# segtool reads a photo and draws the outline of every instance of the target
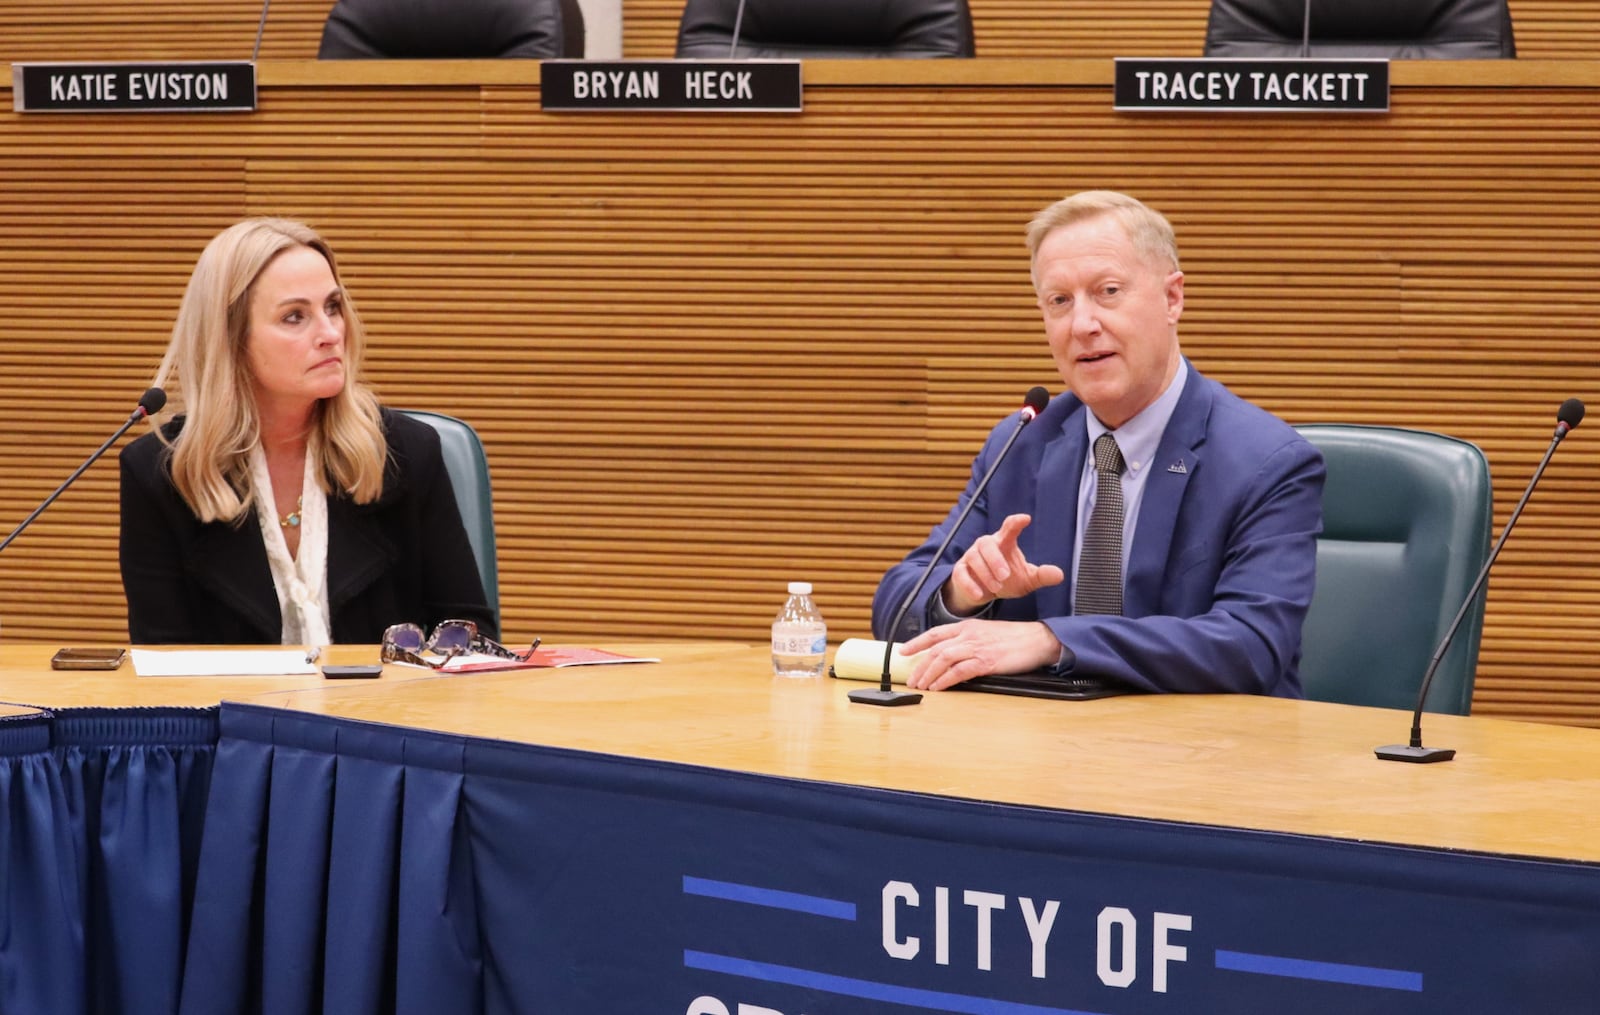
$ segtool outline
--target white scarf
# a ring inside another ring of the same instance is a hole
[[[316,467],[311,455],[307,454],[300,506],[300,543],[297,557],[291,558],[276,506],[264,451],[258,445],[251,450],[249,461],[258,523],[261,528],[282,620],[282,644],[319,647],[330,643],[330,616],[327,600],[328,515],[326,495],[317,480]]]

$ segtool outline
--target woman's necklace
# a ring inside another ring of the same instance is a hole
[[[286,529],[298,527],[301,523],[301,513],[303,506],[303,496],[297,499],[296,509],[288,514],[279,518],[280,526]]]

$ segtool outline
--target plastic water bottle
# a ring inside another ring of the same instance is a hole
[[[789,582],[788,599],[772,625],[772,657],[773,671],[776,676],[801,678],[820,677],[823,672],[827,639],[826,624],[811,597],[812,585],[808,582]]]

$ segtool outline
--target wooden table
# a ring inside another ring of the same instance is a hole
[[[1408,738],[1409,712],[1250,696],[1126,696],[1078,703],[970,693],[928,693],[918,707],[880,708],[850,703],[845,681],[773,679],[766,647],[708,644],[614,646],[622,650],[663,656],[661,665],[504,673],[357,688],[318,686],[274,695],[274,706],[470,736],[612,753],[781,776],[1043,807],[1450,849],[1600,862],[1600,825],[1592,810],[1600,795],[1600,731],[1434,714],[1424,717],[1425,742],[1458,749],[1456,761],[1429,766],[1380,762],[1372,748]]]
[[[52,644],[0,644],[0,701],[54,708],[87,707],[200,707],[215,705],[226,698],[239,699],[312,686],[334,689],[350,680],[326,681],[319,673],[265,677],[216,676],[212,677],[138,677],[130,656],[116,671],[52,670],[49,659],[60,646]],[[354,664],[376,662],[379,653],[375,646],[332,646],[319,658],[318,663]],[[432,677],[430,670],[389,664],[380,678],[352,682],[387,687],[399,682]],[[179,646],[151,646],[155,648],[175,648]]]
[[[1150,696],[1070,703],[947,691],[898,710],[849,703],[844,681],[774,679],[765,645],[634,642],[603,646],[661,663],[443,676],[393,666],[377,681],[266,678],[173,679],[48,671],[49,645],[0,647],[0,699],[47,707],[217,704],[221,737],[207,779],[199,864],[102,847],[136,840],[89,835],[81,848],[115,862],[100,888],[34,921],[44,929],[89,920],[89,940],[57,933],[21,959],[17,983],[87,947],[83,976],[133,997],[181,993],[208,1012],[360,1007],[376,976],[425,1010],[734,1011],[742,1003],[782,1012],[876,1013],[884,1002],[948,1011],[1138,1011],[1160,991],[1187,1012],[1362,1011],[1368,1015],[1475,1010],[1565,1011],[1600,992],[1600,838],[1589,815],[1600,794],[1600,732],[1478,718],[1428,716],[1427,741],[1459,750],[1451,764],[1415,767],[1376,761],[1371,748],[1406,736],[1408,713],[1244,696]],[[184,817],[182,773],[146,781],[144,795],[115,794],[120,747],[108,745],[103,766],[64,766],[62,784],[93,770],[92,797],[151,811],[143,825],[181,830],[161,851],[198,838]],[[139,909],[140,935],[115,922],[93,931],[106,894],[140,890],[163,869],[162,898],[194,898],[193,911]],[[144,772],[160,772],[165,749],[144,741]],[[330,652],[333,662],[369,661],[371,647]],[[1054,931],[1023,921],[1051,907]],[[69,856],[44,881],[71,880]],[[121,804],[96,820],[126,822]]]

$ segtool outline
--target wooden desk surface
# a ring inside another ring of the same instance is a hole
[[[128,664],[116,672],[51,671],[52,645],[0,646],[0,703],[0,715],[26,712],[25,706],[200,706],[233,700],[465,735],[744,770],[773,775],[1065,809],[1434,847],[1600,862],[1600,821],[1592,813],[1600,793],[1600,731],[1468,717],[1426,716],[1426,742],[1459,750],[1456,761],[1426,767],[1378,762],[1371,748],[1406,739],[1409,713],[1243,696],[1123,697],[1091,702],[1056,702],[967,693],[929,694],[918,707],[882,709],[848,703],[846,681],[775,681],[765,646],[719,643],[622,643],[606,646],[630,654],[661,657],[663,663],[442,677],[391,665],[380,680],[326,681],[319,677],[139,678]],[[372,647],[341,646],[328,650],[330,662],[369,661]]]
[[[849,703],[846,681],[776,681],[769,673],[766,648],[719,644],[610,646],[663,657],[660,665],[579,668],[433,679],[396,686],[304,689],[276,695],[260,704],[452,733],[809,779],[1037,806],[1441,848],[1600,862],[1600,825],[1593,808],[1600,795],[1600,731],[1490,719],[1428,715],[1425,742],[1458,749],[1456,761],[1433,765],[1390,764],[1373,758],[1374,746],[1405,741],[1411,722],[1407,712],[1243,696],[1121,697],[1088,702],[1058,702],[969,693],[928,694],[918,707],[880,708]]]
[[[0,703],[59,708],[96,706],[115,707],[144,707],[163,706],[202,707],[217,704],[225,698],[242,698],[306,687],[328,685],[331,689],[351,683],[388,685],[432,676],[427,671],[403,666],[386,666],[382,677],[375,679],[326,681],[320,674],[271,677],[137,677],[130,659],[115,671],[51,670],[50,658],[60,646],[52,644],[8,644],[0,647]],[[344,663],[371,663],[378,657],[374,646],[335,646],[328,649],[319,662]]]

